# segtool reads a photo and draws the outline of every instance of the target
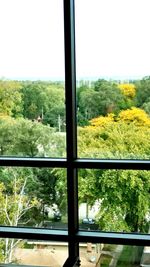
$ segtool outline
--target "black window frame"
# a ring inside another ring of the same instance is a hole
[[[25,167],[44,167],[49,168],[56,167],[65,168],[67,171],[67,184],[68,206],[68,230],[56,230],[36,228],[27,228],[3,226],[0,227],[0,238],[6,238],[29,239],[46,240],[68,242],[68,252],[69,256],[63,266],[67,266],[71,267],[76,266],[80,266],[79,253],[79,242],[88,242],[99,243],[118,244],[144,246],[150,246],[150,235],[148,234],[119,233],[83,231],[79,230],[78,217],[78,180],[77,173],[78,169],[86,168],[91,169],[110,169],[150,170],[150,160],[121,160],[79,159],[77,156],[77,132],[76,109],[76,85],[75,40],[75,9],[74,5],[75,0],[64,0],[64,30],[65,52],[65,74],[66,108],[66,132],[67,154],[66,159],[50,158],[36,158],[0,157],[0,166]]]

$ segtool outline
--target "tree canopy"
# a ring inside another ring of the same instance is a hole
[[[77,89],[78,150],[78,156],[84,158],[119,159],[149,159],[150,144],[149,140],[150,132],[150,110],[149,106],[150,100],[149,89],[150,79],[147,77],[141,80],[129,82],[111,81],[100,79],[91,83],[82,83]],[[0,152],[1,156],[46,157],[66,157],[65,140],[66,136],[65,129],[65,92],[63,83],[35,81],[20,81],[0,80]],[[79,171],[79,202],[85,202],[89,205],[93,205],[96,201],[100,207],[96,219],[101,230],[122,231],[145,231],[145,226],[148,222],[149,206],[149,172],[145,171],[117,170],[91,170],[83,169]],[[2,205],[8,201],[13,200],[16,193],[16,204],[10,206],[9,220],[13,219],[13,213],[17,208],[20,191],[26,180],[23,198],[25,202],[22,206],[27,204],[27,197],[36,205],[30,209],[21,217],[23,221],[28,221],[32,216],[36,219],[29,223],[34,225],[42,219],[42,214],[44,207],[56,204],[65,215],[67,202],[66,177],[66,171],[61,169],[15,168],[0,169],[0,196]],[[8,221],[8,217],[5,211],[0,218],[4,224],[4,219]],[[14,183],[16,178],[16,188],[14,192]]]
[[[99,201],[99,211],[97,218],[101,229],[112,231],[118,230],[123,231],[144,231],[148,221],[147,217],[150,210],[149,200],[150,180],[149,171],[113,170],[81,170],[79,173],[79,194],[80,200],[92,205],[97,201]],[[146,141],[150,133],[150,118],[142,109],[136,108],[121,111],[116,117],[113,113],[106,116],[101,116],[90,121],[90,125],[79,129],[79,157],[85,157],[119,159],[149,159],[150,143]]]

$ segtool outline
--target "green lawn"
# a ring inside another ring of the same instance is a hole
[[[108,251],[112,252],[116,250],[117,245],[111,244],[105,244],[103,249],[104,251]]]
[[[143,249],[142,247],[130,246],[124,246],[123,250],[117,263],[117,267],[139,267]]]
[[[100,266],[103,267],[109,267],[109,265],[111,261],[112,257],[111,257],[107,255],[102,255],[100,259]]]

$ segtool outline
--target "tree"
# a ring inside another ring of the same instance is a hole
[[[147,171],[132,171],[128,170],[124,171],[118,170],[107,170],[100,174],[99,181],[97,181],[97,191],[102,192],[102,195],[100,192],[100,197],[102,201],[99,214],[99,219],[101,227],[105,229],[113,230],[130,231],[135,232],[148,230],[144,228],[146,224],[146,216],[148,213],[150,208],[149,203],[150,175]],[[108,213],[113,218],[108,223]],[[120,223],[120,229],[117,228]],[[105,213],[107,214],[105,217]],[[97,175],[98,177],[98,170]]]
[[[79,172],[79,197],[81,201],[85,201],[91,205],[93,205],[98,200],[100,204],[99,212],[97,219],[102,230],[109,230],[114,231],[118,230],[133,231],[146,231],[145,227],[147,223],[146,216],[150,213],[149,196],[150,184],[149,173],[146,171],[100,170],[85,170]],[[91,125],[79,129],[79,157],[101,158],[136,159],[149,159],[150,143],[144,141],[147,140],[150,133],[149,117],[147,115],[143,110],[137,109],[130,109],[132,110],[122,111],[118,116],[110,115],[105,117],[101,117],[91,120]]]
[[[52,128],[41,123],[36,121],[32,121],[22,118],[18,119],[14,119],[8,116],[0,118],[0,155],[19,155],[32,157],[39,156],[60,157],[65,156],[65,133],[58,133]]]
[[[13,118],[6,116],[1,116],[0,119],[0,155],[12,155],[13,153],[15,139],[16,135],[15,128],[15,122],[16,122]]]
[[[118,88],[117,84],[103,80],[99,80],[94,83],[93,89],[86,86],[83,86],[77,89],[77,96],[78,118],[78,122],[80,126],[88,125],[88,120],[90,120],[101,115],[105,115],[112,112],[116,114],[121,110],[119,109],[124,109],[130,106],[130,101],[127,101],[126,97],[122,94],[121,90]]]
[[[108,113],[117,113],[121,110],[119,109],[125,109],[127,106],[126,100],[124,96],[118,87],[116,83],[103,80],[97,80],[99,81],[95,82],[94,88],[98,93],[98,99],[97,99],[99,102],[99,115],[105,115]]]
[[[55,190],[56,190],[56,198],[57,198],[56,200],[59,208],[62,214],[66,215],[67,205],[67,187],[66,170],[64,169],[56,169],[55,167],[54,172],[57,178]]]
[[[106,158],[149,158],[149,142],[145,142],[150,132],[150,119],[148,115],[141,109],[133,108],[120,112],[117,117],[113,114],[109,114],[108,116],[101,116],[90,121],[90,125],[83,128],[79,128],[79,134],[78,132],[79,140],[79,157],[91,157],[91,154],[93,157]]]
[[[22,98],[21,89],[21,85],[19,82],[15,81],[0,80],[0,115],[6,115],[16,117],[20,115],[21,115],[22,107]]]
[[[92,127],[97,127],[95,128],[100,127],[102,127],[107,125],[113,122],[114,124],[115,119],[115,115],[112,113],[108,114],[108,115],[104,117],[105,116],[100,116],[91,120],[90,119],[90,123]]]
[[[55,127],[57,130],[64,131],[65,127],[65,92],[63,86],[55,83],[51,84],[47,84],[40,82],[32,82],[23,84],[22,92],[23,98],[23,113],[24,117],[33,120],[35,120],[40,117],[41,121],[45,124],[49,124],[51,127]]]
[[[98,110],[99,108],[99,104],[97,100],[98,95],[99,94],[92,89],[86,88],[85,88],[81,90],[80,93],[78,101],[78,116],[80,119],[81,120],[81,116],[85,117],[84,118],[85,123],[90,119],[96,116],[98,116],[99,112]],[[79,121],[80,125],[82,122],[82,121]],[[79,116],[80,113],[80,118]]]
[[[27,194],[28,181],[32,178],[32,172],[28,170],[13,168],[8,168],[1,168],[0,171],[0,203],[1,217],[0,215],[1,224],[8,226],[16,226],[20,223],[27,212],[38,205],[38,201],[36,197],[33,196],[33,194]],[[1,240],[1,254],[2,260],[6,263],[11,263],[13,259],[13,251],[20,242],[20,240],[6,238]],[[25,225],[32,218],[28,217],[24,223]]]
[[[142,105],[142,109],[144,109],[144,110],[150,117],[150,102],[146,102]],[[149,100],[150,100],[150,99],[149,98]]]
[[[144,103],[146,103],[150,101],[150,77],[148,76],[137,82],[136,83],[136,104],[138,107],[142,107]]]
[[[44,222],[46,206],[47,207],[49,207],[53,205],[54,204],[60,206],[60,202],[61,200],[59,196],[59,192],[58,187],[56,190],[58,179],[59,179],[58,176],[57,171],[54,169],[50,169],[44,168],[42,169],[34,169],[33,172],[37,180],[38,188],[34,189],[35,191],[36,189],[36,195],[39,201],[41,206],[42,215],[42,219]]]
[[[109,86],[108,87],[114,84],[114,82],[108,81],[104,79],[99,79],[95,82],[94,83],[94,87],[95,91],[99,91],[101,88],[105,87]]]
[[[23,117],[31,120],[35,120],[39,117],[37,116],[42,116],[43,111],[44,113],[44,108],[46,100],[45,87],[47,87],[43,84],[34,82],[26,82],[28,83],[23,83],[22,88],[23,109]]]
[[[60,88],[53,85],[54,86],[48,86],[46,89],[46,94],[45,111],[43,121],[44,123],[48,124],[52,127],[54,127],[58,130],[60,131],[64,131],[65,129],[65,92],[63,87]]]
[[[134,84],[129,84],[125,83],[123,84],[119,84],[118,87],[125,96],[131,99],[133,99],[134,98],[136,93],[136,89]]]
[[[118,117],[119,120],[121,121],[125,121],[127,123],[132,123],[132,122],[137,125],[140,126],[150,126],[150,118],[147,113],[143,110],[135,107],[130,108],[132,109],[126,109],[128,110],[121,111]]]
[[[28,157],[42,156],[46,156],[47,152],[48,154],[53,141],[52,137],[54,133],[53,129],[48,126],[46,126],[41,123],[35,122],[37,121],[33,122],[32,121],[23,119],[20,119],[16,121],[16,126],[15,124],[17,135],[14,149],[17,155],[30,156]]]

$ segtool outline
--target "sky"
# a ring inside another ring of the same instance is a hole
[[[75,0],[76,24],[76,61],[77,79],[85,78],[104,77],[110,78],[117,77],[125,78],[140,77],[150,75],[150,46],[149,27],[150,23],[149,8],[149,0]],[[21,79],[57,79],[64,80],[64,52],[63,7],[63,0],[0,0],[0,33],[1,37],[0,48],[0,78]]]

